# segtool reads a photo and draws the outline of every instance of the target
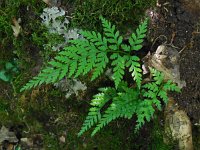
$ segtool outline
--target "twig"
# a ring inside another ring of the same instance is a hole
[[[167,38],[165,35],[160,35],[157,37],[156,38],[152,44],[151,48],[152,50],[152,48],[156,42],[156,41],[162,37],[164,37],[166,41],[163,43],[166,44],[168,39]]]

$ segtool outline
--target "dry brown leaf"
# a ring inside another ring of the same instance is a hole
[[[18,20],[15,19],[17,18],[13,18],[12,20],[14,25],[11,25],[11,26],[13,30],[13,34],[15,37],[19,37],[18,36],[21,31],[21,26],[19,24],[20,21]]]
[[[61,143],[65,143],[66,141],[65,136],[62,135],[59,139],[59,140]]]
[[[51,5],[50,0],[43,0],[43,2],[44,2],[48,5],[50,5],[50,3]]]
[[[61,4],[59,0],[41,0],[44,2],[48,5],[51,6],[60,6]]]

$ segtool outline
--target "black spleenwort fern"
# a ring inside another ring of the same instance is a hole
[[[166,104],[168,100],[167,91],[179,91],[178,87],[170,81],[164,82],[164,75],[160,72],[152,68],[150,70],[153,77],[152,81],[141,86],[142,76],[142,72],[139,57],[131,55],[131,51],[136,51],[142,49],[142,44],[147,28],[147,20],[145,20],[129,38],[129,45],[124,44],[122,43],[123,39],[119,34],[114,25],[113,25],[102,17],[100,17],[103,27],[104,34],[102,35],[93,31],[80,31],[84,38],[82,39],[70,40],[71,45],[67,47],[56,56],[53,60],[49,62],[47,67],[43,69],[40,73],[26,84],[21,90],[21,91],[33,88],[42,84],[54,83],[66,77],[70,78],[72,77],[76,78],[82,75],[87,75],[90,71],[92,74],[91,80],[93,80],[100,76],[109,64],[113,70],[113,79],[116,87],[99,88],[100,93],[94,96],[93,100],[91,102],[91,107],[84,123],[78,135],[82,135],[87,130],[96,125],[92,133],[92,136],[111,121],[121,117],[130,119],[135,114],[137,117],[137,124],[134,131],[138,131],[145,122],[146,121],[150,121],[154,113],[156,105],[158,110],[161,110],[161,100]],[[137,86],[131,89],[123,79],[125,72],[125,68],[128,68]],[[111,104],[105,109],[106,104]]]
[[[21,90],[21,91],[33,88],[42,84],[54,83],[59,80],[66,76],[70,78],[71,77],[78,77],[81,75],[85,75],[91,71],[92,71],[92,75],[91,80],[93,80],[100,76],[104,71],[110,61],[113,70],[113,78],[115,83],[116,89],[122,80],[124,73],[125,67],[128,67],[130,72],[132,72],[132,75],[138,86],[140,88],[142,79],[141,74],[141,70],[139,61],[139,57],[135,56],[131,56],[130,53],[133,50],[139,50],[142,46],[143,39],[147,30],[147,19],[136,29],[136,34],[133,33],[129,39],[129,45],[122,44],[123,37],[119,35],[119,31],[117,31],[115,25],[113,25],[102,17],[100,17],[103,26],[104,34],[102,35],[93,31],[81,31],[81,33],[84,37],[84,39],[78,39],[70,41],[71,46],[66,47],[63,51],[59,52],[57,56],[53,60],[49,62],[47,67],[41,71],[38,75],[28,82]]]
[[[153,115],[155,111],[154,105],[159,110],[161,110],[161,100],[166,104],[168,101],[167,91],[174,91],[178,92],[181,90],[177,86],[170,81],[164,82],[164,75],[160,72],[154,69],[150,68],[151,73],[153,77],[152,81],[143,85],[142,86],[140,91],[138,88],[129,88],[127,82],[122,82],[119,84],[119,88],[115,89],[110,87],[102,88],[99,89],[100,93],[94,96],[94,97],[90,103],[91,107],[84,123],[78,135],[82,135],[86,131],[96,124],[96,126],[91,134],[92,136],[111,121],[121,117],[130,119],[135,113],[137,116],[137,124],[135,128],[135,132],[137,132],[145,122],[145,120],[149,122]],[[107,102],[111,101],[109,106],[103,112],[102,108]]]

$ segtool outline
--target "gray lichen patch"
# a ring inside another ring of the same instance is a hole
[[[81,38],[80,34],[78,32],[80,31],[77,29],[68,29],[69,21],[66,16],[66,11],[64,9],[56,7],[53,7],[49,8],[45,8],[43,11],[43,12],[40,17],[42,18],[42,22],[48,29],[50,33],[54,33],[59,35],[63,37],[65,41],[63,43],[52,46],[52,50],[54,51],[58,51],[65,46],[66,46],[69,40]]]
[[[69,24],[69,20],[66,18],[64,18],[64,20],[59,19],[59,17],[64,17],[65,15],[65,9],[64,11],[61,7],[60,9],[57,7],[54,7],[50,8],[45,8],[43,11],[42,15],[40,16],[42,19],[42,23],[48,27],[49,28],[49,32],[54,33],[58,33],[60,35],[67,31],[66,25]]]
[[[61,91],[66,92],[66,93],[65,97],[68,98],[73,94],[76,94],[74,95],[78,96],[78,92],[81,91],[85,91],[87,88],[87,86],[83,83],[80,81],[76,79],[64,79],[60,81],[59,82],[54,84],[54,86],[60,89]]]

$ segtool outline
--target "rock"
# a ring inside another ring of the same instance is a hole
[[[185,81],[181,81],[180,78],[179,63],[180,55],[179,57],[179,52],[174,48],[169,45],[163,45],[165,44],[158,46],[156,52],[151,55],[149,53],[143,60],[144,64],[143,66],[143,70],[147,71],[148,69],[148,67],[152,67],[165,74],[165,80],[172,80],[175,84],[176,82],[181,89],[182,87],[186,86],[186,85]]]
[[[29,147],[33,147],[33,140],[30,138],[21,138],[20,140],[22,145],[25,145]]]
[[[165,130],[164,141],[165,143],[169,143],[169,141],[178,141],[179,147],[180,150],[193,150],[192,133],[192,129],[190,120],[185,111],[181,110],[175,102],[173,98],[170,97],[169,100],[168,104],[165,109],[164,116],[165,114],[165,124],[164,126]]]
[[[0,131],[0,143],[2,143],[4,141],[8,141],[10,143],[17,143],[18,141],[18,140],[14,132],[11,132],[4,126],[3,125]]]

